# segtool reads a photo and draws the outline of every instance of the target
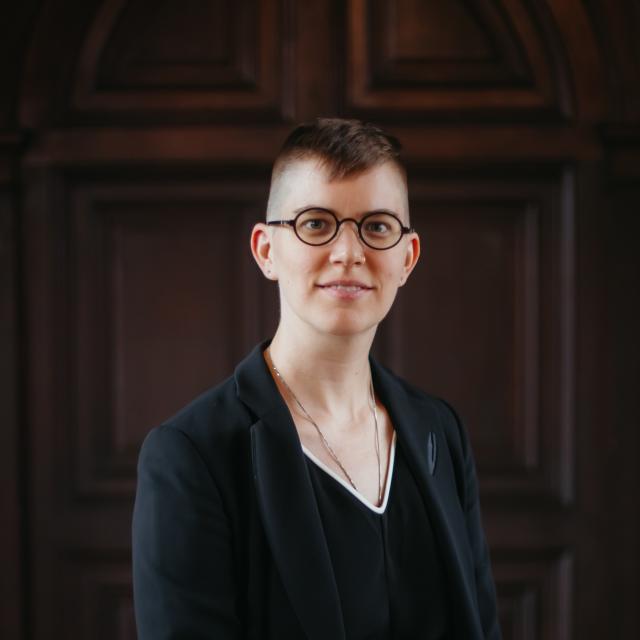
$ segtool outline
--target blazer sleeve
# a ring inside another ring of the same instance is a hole
[[[138,463],[138,481],[132,527],[134,606],[139,640],[190,640],[213,639],[230,640],[241,637],[241,627],[237,613],[236,588],[231,543],[231,532],[215,482],[194,444],[184,432],[175,427],[163,425],[152,430],[143,442]]]
[[[460,472],[462,489],[462,498],[468,538],[473,557],[475,572],[475,580],[479,614],[485,640],[501,640],[501,633],[497,610],[496,592],[492,575],[489,551],[482,524],[478,485],[475,463],[466,429],[456,412],[447,402],[443,401],[454,419],[460,439],[462,458]]]

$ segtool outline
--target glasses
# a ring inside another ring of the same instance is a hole
[[[299,212],[294,219],[269,221],[267,225],[286,225],[292,227],[299,240],[311,246],[317,246],[328,244],[337,236],[340,226],[345,222],[350,221],[356,224],[359,237],[365,245],[373,249],[380,250],[390,249],[399,243],[403,235],[413,232],[413,228],[406,227],[395,215],[385,212],[371,212],[362,217],[359,221],[352,218],[344,218],[339,221],[332,211],[319,208],[310,208]]]

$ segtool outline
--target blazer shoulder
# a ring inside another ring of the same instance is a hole
[[[418,412],[424,414],[426,418],[435,418],[443,431],[450,448],[463,454],[468,444],[464,425],[458,413],[448,401],[441,397],[426,391],[396,374],[385,366],[376,363],[376,366],[380,369],[398,385],[402,388],[406,399]]]
[[[205,391],[196,397],[176,413],[152,429],[145,438],[141,451],[141,456],[148,450],[158,447],[171,447],[171,442],[187,440],[191,446],[210,468],[224,469],[232,451],[237,451],[239,442],[248,437],[248,429],[255,420],[246,407],[237,397],[236,389],[233,377],[229,377],[220,384]],[[180,432],[182,437],[177,436],[176,432]]]
[[[238,399],[233,375],[217,385],[203,392],[162,423],[164,425],[179,429],[197,439],[205,434],[220,434],[227,431],[245,427],[254,420],[245,405]]]

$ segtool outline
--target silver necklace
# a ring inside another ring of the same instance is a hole
[[[270,350],[268,349],[268,356],[273,370],[290,394],[307,419],[315,428],[319,435],[324,446],[331,457],[339,467],[353,488],[358,492],[359,491],[354,481],[346,470],[319,427],[302,404],[277,368],[271,356]],[[371,408],[374,420],[375,430],[375,447],[378,469],[378,504],[382,503],[382,488],[379,434],[377,411],[373,390],[372,382],[370,379],[370,392]]]

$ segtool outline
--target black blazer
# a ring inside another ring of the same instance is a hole
[[[268,638],[285,639],[339,640],[345,638],[340,603],[329,554],[306,463],[296,429],[263,358],[264,344],[257,346],[227,381],[200,396],[167,422],[149,432],[139,456],[137,493],[133,518],[133,573],[135,610],[139,640]],[[465,431],[454,411],[447,404],[412,387],[371,359],[374,388],[388,411],[431,518],[445,568],[456,640],[500,639],[488,552],[481,524],[475,468]]]

